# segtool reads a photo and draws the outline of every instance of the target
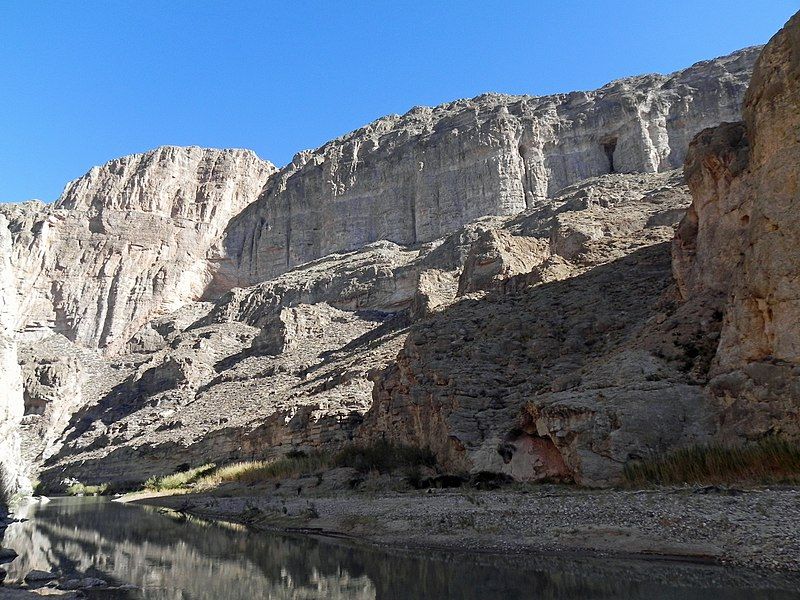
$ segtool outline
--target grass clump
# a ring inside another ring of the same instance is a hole
[[[197,488],[213,488],[225,483],[238,483],[248,485],[266,481],[292,478],[316,474],[337,467],[351,467],[363,473],[374,472],[389,472],[395,470],[406,470],[435,465],[435,457],[430,450],[395,444],[385,441],[380,441],[373,444],[348,446],[336,453],[291,451],[284,456],[273,460],[238,462],[215,469],[197,481]]]
[[[201,466],[180,471],[170,475],[159,477],[155,476],[148,479],[145,483],[145,489],[151,491],[156,491],[173,490],[188,487],[195,483],[200,479],[216,469],[216,464],[210,463]]]
[[[107,483],[96,485],[88,485],[78,482],[76,482],[69,485],[66,490],[67,495],[74,496],[101,496],[110,493],[110,487]]]
[[[697,446],[678,450],[659,458],[627,464],[623,475],[626,485],[633,486],[691,484],[715,484],[748,483],[753,484],[800,483],[800,445],[772,436],[752,443],[736,447],[713,445]]]
[[[196,486],[202,488],[212,488],[224,483],[233,483],[252,484],[268,480],[295,477],[327,469],[331,467],[331,456],[326,453],[316,452],[309,454],[295,452],[289,455],[270,461],[246,461],[233,463],[219,468],[200,479]]]

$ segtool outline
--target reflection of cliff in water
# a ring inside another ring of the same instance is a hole
[[[530,559],[484,555],[399,553],[318,539],[250,533],[239,527],[219,526],[167,516],[154,510],[89,499],[60,499],[44,506],[31,506],[27,515],[32,520],[9,527],[4,543],[21,553],[11,566],[10,578],[17,578],[33,568],[94,576],[118,583],[132,583],[145,589],[147,599],[193,599],[322,598],[341,599],[504,598],[698,598],[770,599],[799,598],[796,582],[786,581],[783,590],[754,591],[752,587],[777,587],[775,581],[748,579],[744,574],[716,568],[622,561]]]

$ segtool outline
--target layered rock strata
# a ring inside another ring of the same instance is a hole
[[[223,242],[224,252],[233,260],[220,272],[243,287],[279,275],[295,266],[334,252],[350,251],[380,239],[406,245],[432,241],[481,216],[518,214],[572,183],[605,173],[658,172],[681,167],[689,140],[703,128],[740,118],[741,104],[758,48],[751,48],[668,75],[648,75],[615,81],[596,91],[538,97],[489,94],[432,108],[418,107],[401,116],[387,116],[312,151],[303,152],[271,179],[258,201],[231,222]]]
[[[214,303],[196,303],[147,324],[131,338],[127,352],[114,357],[105,380],[119,382],[109,389],[88,391],[84,382],[84,407],[74,413],[66,427],[62,445],[42,454],[42,480],[52,485],[69,476],[88,483],[142,479],[189,464],[270,457],[295,449],[334,448],[353,439],[387,434],[401,441],[441,447],[436,435],[418,436],[405,429],[405,417],[375,419],[386,406],[382,391],[363,426],[363,416],[373,403],[373,381],[386,381],[381,370],[392,366],[405,342],[400,361],[421,330],[430,331],[440,358],[425,357],[424,364],[460,365],[472,373],[451,375],[455,386],[486,377],[494,356],[480,352],[461,357],[450,344],[450,327],[462,327],[454,315],[474,304],[478,324],[516,313],[512,328],[523,332],[535,318],[543,319],[532,337],[545,336],[559,310],[545,308],[553,294],[561,295],[557,280],[569,279],[564,304],[574,303],[576,329],[565,359],[542,367],[538,382],[550,377],[568,380],[568,369],[589,359],[601,346],[582,346],[580,336],[592,332],[613,347],[623,346],[652,311],[648,305],[668,283],[669,271],[668,240],[690,199],[678,171],[662,174],[609,175],[567,188],[564,193],[519,216],[483,218],[429,244],[407,247],[383,241],[350,253],[330,255],[250,288],[232,290]],[[664,431],[654,432],[637,446],[642,453],[647,441],[673,429],[662,445],[706,434],[706,413],[690,405],[696,391],[690,385],[669,392],[678,375],[649,365],[659,380],[625,388],[628,397],[616,403],[628,439],[637,439],[654,415],[664,418]],[[480,468],[503,470],[502,458],[493,451],[514,419],[515,396],[509,392],[505,413],[499,410],[469,436],[487,436],[482,443],[499,458],[494,464],[488,455]],[[543,289],[539,300],[506,312],[497,305],[532,286]],[[472,408],[461,404],[463,431],[482,420],[484,398],[477,397]],[[498,352],[510,359],[514,354],[505,330],[491,335]],[[634,371],[643,363],[639,349],[621,357],[618,367]],[[637,402],[643,393],[670,397],[661,410]],[[524,379],[547,355],[527,357],[517,376]],[[601,294],[604,285],[614,296],[597,305],[578,298]],[[534,476],[529,467],[514,466],[510,474],[521,479]],[[553,352],[557,345],[532,342],[531,352]],[[684,415],[697,425],[679,430],[675,423]],[[465,466],[442,453],[443,464],[452,469]],[[605,276],[593,278],[586,271],[605,264]],[[588,445],[599,432],[588,428],[581,439]],[[630,304],[627,315],[614,312]],[[459,347],[474,349],[474,339]],[[597,473],[606,467],[598,457]],[[503,386],[492,378],[498,394]]]
[[[196,148],[163,147],[147,153],[125,157],[93,169],[68,185],[54,206],[32,203],[2,206],[14,238],[12,258],[20,299],[16,328],[26,333],[29,340],[54,331],[83,346],[118,350],[146,322],[158,314],[175,310],[186,302],[199,299],[205,292],[219,264],[211,249],[230,219],[256,198],[274,167],[247,150],[216,150]]]
[[[200,463],[271,457],[293,449],[334,448],[349,441],[383,438],[432,447],[446,469],[501,472],[522,480],[555,479],[601,486],[615,480],[626,461],[712,439],[718,418],[704,391],[722,323],[714,302],[680,302],[700,281],[687,255],[675,289],[670,274],[669,240],[691,199],[678,171],[693,133],[727,118],[736,120],[757,49],[749,49],[666,76],[652,75],[621,80],[596,91],[539,98],[489,95],[385,118],[311,152],[304,152],[280,172],[248,151],[168,147],[110,162],[69,185],[56,205],[3,206],[12,236],[13,283],[22,301],[14,313],[24,385],[22,430],[25,456],[51,488],[72,477],[87,483],[134,482]]]
[[[700,133],[690,146],[685,171],[694,200],[672,243],[671,257],[665,245],[654,245],[564,281],[507,294],[509,283],[528,276],[512,277],[495,293],[477,302],[463,301],[412,328],[397,362],[380,377],[362,435],[386,437],[433,447],[442,461],[454,470],[504,472],[518,479],[570,479],[593,486],[617,481],[626,462],[713,440],[733,445],[766,435],[800,436],[800,352],[800,302],[797,162],[800,136],[800,16],[795,16],[770,42],[759,59],[745,102],[743,123],[726,123]],[[602,238],[602,220],[592,218],[562,234],[555,230],[549,245],[564,259],[586,240]],[[477,278],[492,281],[501,270],[480,265]],[[497,259],[514,245],[498,240]],[[676,215],[668,211],[650,218],[651,224]],[[538,251],[528,250],[527,261]]]

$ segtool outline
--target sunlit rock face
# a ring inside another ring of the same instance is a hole
[[[387,116],[314,150],[298,154],[292,162],[273,177],[258,200],[230,224],[224,240],[224,251],[232,260],[221,270],[227,280],[249,285],[281,273],[301,263],[335,252],[352,250],[381,238],[405,245],[434,240],[483,215],[513,215],[533,206],[566,186],[586,178],[612,172],[655,172],[681,167],[689,141],[700,130],[723,121],[739,120],[742,100],[758,50],[751,48],[668,75],[649,75],[619,80],[595,91],[537,97],[490,94],[433,107],[417,107],[402,116]]]
[[[373,403],[360,434],[429,446],[451,470],[504,472],[518,479],[572,479],[586,485],[605,485],[619,480],[626,462],[712,441],[736,443],[766,435],[800,436],[800,292],[797,164],[800,160],[800,18],[795,16],[770,42],[759,59],[744,104],[744,123],[725,123],[698,133],[689,150],[684,171],[694,200],[671,245],[655,244],[634,251],[629,243],[620,257],[582,273],[572,272],[564,280],[520,290],[510,282],[537,283],[530,275],[512,276],[485,299],[454,303],[432,318],[413,325],[397,361],[377,378]],[[548,251],[552,258],[586,261],[586,244],[620,249],[627,244],[613,240],[609,223],[620,223],[634,214],[632,206],[618,220],[572,216],[569,223],[552,228]],[[494,280],[498,271],[519,269],[513,250],[522,246],[493,235],[474,247],[477,269],[464,269],[461,280]],[[676,215],[668,210],[647,219],[652,226]],[[537,245],[523,254],[528,261],[543,249]],[[600,200],[599,208],[617,204]]]
[[[720,338],[713,364],[710,389],[721,405],[720,423],[724,434],[731,437],[781,433],[800,437],[800,278],[800,256],[800,235],[798,169],[800,153],[800,16],[795,15],[765,48],[758,61],[743,109],[743,122],[722,125],[699,134],[690,149],[685,172],[695,200],[679,230],[674,246],[674,271],[684,297],[689,303],[711,305],[723,318]]]
[[[216,257],[209,252],[229,220],[255,198],[274,168],[250,151],[163,147],[146,153],[124,157],[90,170],[86,175],[68,184],[60,199],[51,207],[38,203],[0,206],[10,223],[13,240],[12,260],[20,297],[17,328],[29,338],[56,332],[83,346],[117,350],[149,319],[203,296],[217,266]]]
[[[12,494],[26,487],[20,453],[18,426],[24,410],[22,380],[21,370],[18,363],[17,348],[14,335],[17,313],[16,281],[11,266],[11,239],[7,221],[0,214],[0,509]]]

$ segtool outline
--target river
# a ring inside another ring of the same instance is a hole
[[[564,558],[386,550],[338,539],[257,533],[233,524],[213,524],[154,508],[127,505],[100,498],[57,498],[45,504],[32,503],[21,506],[17,516],[29,519],[9,526],[3,545],[14,549],[21,555],[9,565],[9,579],[20,579],[31,569],[49,570],[65,575],[98,577],[116,585],[133,584],[138,590],[92,592],[92,598],[208,599],[230,600],[331,598],[336,599],[513,599],[532,598],[555,599],[730,599],[767,600],[800,599],[798,579],[791,576],[770,576],[713,566],[651,561],[568,557]]]

